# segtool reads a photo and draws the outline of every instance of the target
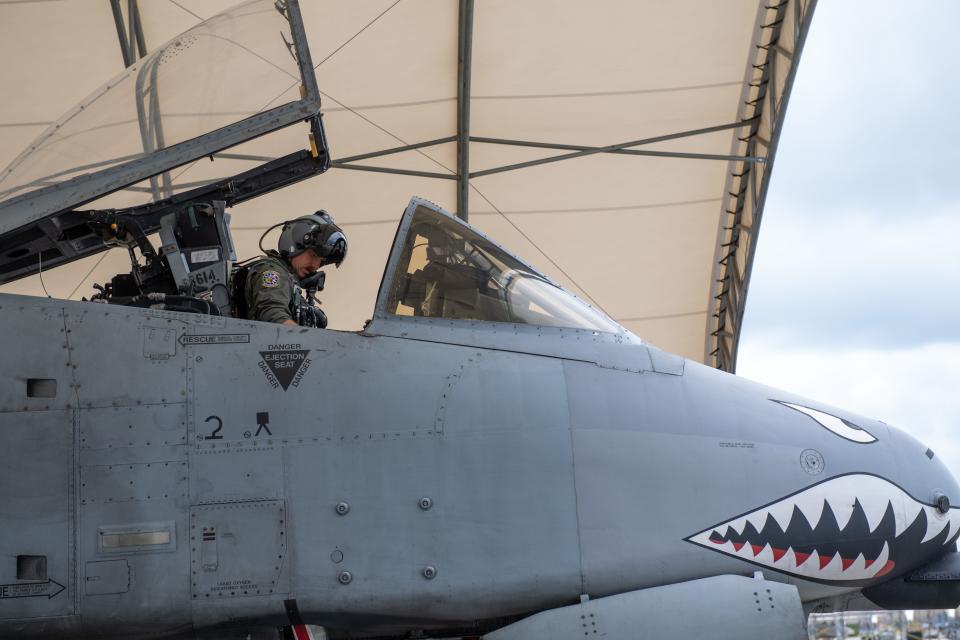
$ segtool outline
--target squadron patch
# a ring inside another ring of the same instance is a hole
[[[274,288],[278,286],[280,279],[279,274],[275,271],[270,270],[263,273],[261,279],[261,284],[262,288]]]

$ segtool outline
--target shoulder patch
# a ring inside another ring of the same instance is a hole
[[[261,277],[261,288],[274,288],[278,286],[280,281],[280,276],[278,272],[273,270],[266,270]]]

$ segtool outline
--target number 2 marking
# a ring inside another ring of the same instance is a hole
[[[218,435],[221,430],[223,426],[223,421],[217,416],[213,415],[206,418],[205,422],[209,422],[213,420],[217,421],[217,426],[209,436],[205,436],[204,440],[219,439],[223,439],[223,435]]]

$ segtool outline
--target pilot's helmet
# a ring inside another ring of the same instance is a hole
[[[313,213],[284,223],[278,242],[279,253],[286,259],[290,259],[308,249],[313,249],[319,257],[323,259],[324,264],[335,264],[338,268],[345,258],[347,253],[347,239],[342,229],[335,224],[332,217],[324,209]]]

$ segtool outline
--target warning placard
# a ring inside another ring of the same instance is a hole
[[[282,388],[285,392],[290,386],[297,387],[312,363],[308,356],[310,349],[300,349],[298,344],[290,345],[277,345],[291,348],[273,349],[260,352],[262,359],[258,364],[272,386]]]

